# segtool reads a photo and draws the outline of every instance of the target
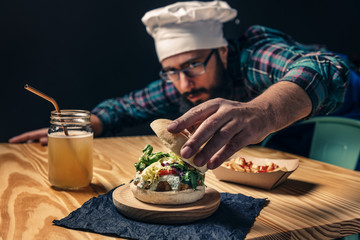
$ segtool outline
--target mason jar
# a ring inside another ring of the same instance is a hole
[[[88,186],[92,180],[93,174],[93,132],[90,123],[90,112],[83,110],[61,110],[60,112],[52,111],[50,119],[50,127],[48,133],[48,178],[52,186],[62,189],[75,189]]]

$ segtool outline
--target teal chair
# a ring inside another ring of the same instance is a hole
[[[312,159],[318,160],[353,170],[360,166],[358,166],[360,147],[360,121],[352,119],[340,117],[334,117],[327,116],[323,117],[317,117],[293,124],[291,127],[300,128],[299,133],[301,133],[301,127],[305,126],[305,124],[313,124],[314,128],[309,151],[308,157]],[[273,138],[278,133],[273,133],[266,138],[261,144],[263,146],[268,146]],[[281,131],[287,131],[285,129]]]
[[[295,132],[302,135],[302,129],[308,125],[314,125],[309,152],[307,157],[325,162],[353,170],[355,169],[360,170],[360,165],[359,161],[360,157],[360,121],[352,119],[340,117],[314,117],[314,118],[300,122],[294,124],[288,128],[281,130],[286,136],[286,131],[290,128],[298,128]],[[272,133],[260,144],[265,147],[270,145],[272,140],[277,133]],[[354,234],[346,237],[335,239],[338,240],[360,240],[360,234]]]

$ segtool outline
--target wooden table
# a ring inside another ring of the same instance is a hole
[[[133,165],[138,159],[144,146],[151,143],[156,151],[162,151],[166,150],[157,138],[153,136],[142,136],[140,137],[130,137],[95,139],[94,144],[94,176],[91,186],[78,191],[58,191],[51,188],[47,179],[47,147],[42,147],[38,143],[24,144],[0,144],[0,198],[1,210],[0,229],[1,239],[115,239],[103,235],[67,229],[53,225],[51,220],[64,218],[72,211],[78,208],[87,200],[99,194],[103,194],[122,183],[127,183],[133,178],[135,171]],[[248,239],[312,239],[335,238],[360,232],[360,172],[353,171],[301,157],[294,156],[300,158],[300,166],[289,178],[284,184],[273,190],[263,190],[217,180],[211,171],[207,172],[206,185],[221,192],[240,193],[257,198],[269,198],[269,203],[261,212],[247,236]],[[292,155],[269,149],[258,147],[250,147],[239,151],[244,157],[248,156],[284,159],[295,158]]]

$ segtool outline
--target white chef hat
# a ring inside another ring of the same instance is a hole
[[[192,1],[190,2],[179,2],[160,8],[149,11],[143,16],[142,21],[146,27],[148,33],[154,38],[157,54],[160,62],[166,58],[181,53],[194,50],[218,48],[218,47],[227,46],[227,42],[223,36],[222,28],[224,23],[236,17],[237,11],[233,9],[224,1],[216,1],[206,2]]]

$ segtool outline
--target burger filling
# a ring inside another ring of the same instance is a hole
[[[178,156],[171,152],[169,153],[157,152],[153,153],[153,148],[150,144],[143,149],[143,153],[139,160],[135,165],[137,172],[133,183],[140,188],[155,191],[179,191],[189,189],[196,189],[197,186],[204,186],[204,175],[198,170],[185,162]]]

